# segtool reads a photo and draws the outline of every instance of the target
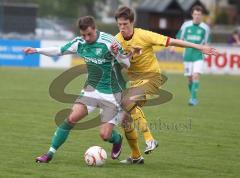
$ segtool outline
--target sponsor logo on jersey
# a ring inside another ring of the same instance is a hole
[[[96,48],[96,55],[98,55],[98,56],[102,54],[102,49],[100,48]]]
[[[197,29],[197,34],[199,34],[199,36],[202,32],[203,31],[199,29],[198,31]]]
[[[91,62],[97,64],[101,64],[106,63],[106,59],[100,58],[102,59],[96,58],[84,57],[86,63],[87,62]]]
[[[198,41],[202,40],[201,39],[201,36],[193,35],[188,35],[187,38],[187,40]]]

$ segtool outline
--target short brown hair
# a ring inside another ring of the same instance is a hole
[[[89,27],[93,28],[94,30],[96,27],[95,21],[94,17],[90,16],[83,16],[85,17],[80,17],[78,20],[78,28],[81,30],[85,30]]]
[[[193,13],[195,11],[201,11],[199,12],[203,13],[203,7],[199,5],[196,5],[192,7],[191,13]]]
[[[135,19],[134,15],[134,11],[130,8],[126,6],[124,6],[120,7],[116,12],[115,15],[115,19],[117,22],[117,19],[122,17],[123,18],[130,21],[130,22],[134,22],[134,17]]]

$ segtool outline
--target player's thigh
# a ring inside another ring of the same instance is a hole
[[[193,64],[193,79],[197,80],[199,77],[201,73],[202,75],[203,71],[203,60],[197,60],[199,61],[195,61]]]
[[[134,88],[138,89],[135,91],[145,94],[155,94],[162,85],[166,82],[167,78],[167,77],[158,72],[153,72],[149,73],[145,73],[141,75],[144,75],[140,77],[134,81],[130,81],[130,88]]]
[[[106,100],[102,101],[101,100],[100,107],[100,114],[102,125],[101,123],[100,130],[100,135],[104,141],[110,138],[112,133],[112,130],[114,126],[119,124],[120,123],[121,123],[122,118],[121,114],[122,112],[119,104],[113,101],[115,100],[113,98],[107,101]],[[116,97],[115,95],[114,97]]]
[[[87,86],[81,91],[80,95],[75,101],[75,103],[80,103],[84,104],[87,108],[88,113],[90,113],[94,111],[97,106],[99,101],[99,97],[97,91],[92,87],[88,85],[89,86]]]
[[[99,101],[100,113],[101,118],[101,122],[108,122],[117,117],[119,112],[122,110],[120,106],[121,97],[121,93],[119,92],[120,93],[111,94],[107,94],[99,93],[100,97],[101,97],[101,101]]]
[[[161,86],[164,82],[163,83],[160,75],[158,76],[152,77],[152,78],[147,80],[143,80],[142,84],[136,85],[133,86],[135,87],[130,87],[129,89],[125,90],[123,96],[122,100],[122,104],[124,108],[131,106],[134,104],[135,104],[141,107],[145,104],[148,98],[148,96],[150,96],[154,95],[158,93]]]
[[[193,72],[193,62],[188,61],[190,62],[186,62],[182,63],[184,64],[184,76],[188,76],[186,77],[192,76]]]
[[[83,118],[88,114],[87,106],[81,103],[75,103],[72,108],[72,110],[68,117],[69,122],[74,123],[76,123]]]

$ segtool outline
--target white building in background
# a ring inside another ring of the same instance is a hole
[[[120,5],[124,5],[134,7],[136,7],[138,3],[141,0],[105,0],[105,3],[102,3],[102,1],[96,1],[95,6],[95,10],[101,20],[105,23],[114,23],[115,21],[114,16],[115,12]]]
[[[121,5],[125,5],[130,6],[134,8],[138,6],[138,3],[142,0],[105,0],[105,3],[102,3],[102,1],[96,1],[95,5],[95,9],[100,19],[105,23],[111,23],[115,22],[114,18],[114,14],[117,8]],[[225,7],[229,5],[228,0],[200,0],[206,7],[209,11],[211,16],[213,17],[215,15],[215,11],[217,7]]]
[[[103,21],[101,22],[108,23],[113,23],[114,21],[114,17],[113,15],[116,8],[117,10],[118,4],[118,0],[105,0],[105,3],[102,3],[102,1],[96,1],[95,4],[95,8],[94,8],[96,12],[96,14],[99,16],[97,17]]]
[[[200,0],[201,2],[205,4],[208,9],[214,9],[218,6],[221,7],[225,7],[229,5],[228,0]]]
[[[216,0],[200,0],[202,3],[206,5],[207,9],[211,9],[216,7]]]

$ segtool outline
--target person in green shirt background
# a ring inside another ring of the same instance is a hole
[[[190,98],[188,103],[190,106],[194,106],[198,104],[197,93],[199,86],[200,74],[204,73],[203,72],[204,55],[201,51],[193,48],[185,48],[185,50],[183,54],[184,64],[184,75],[188,77],[188,86],[190,93]],[[180,39],[197,44],[207,44],[210,40],[210,30],[209,26],[202,21],[203,12],[203,8],[197,5],[192,8],[192,20],[187,21],[183,23],[181,27],[176,36],[176,38]]]

